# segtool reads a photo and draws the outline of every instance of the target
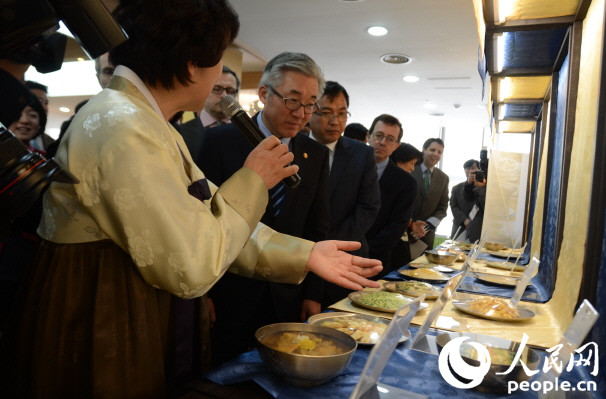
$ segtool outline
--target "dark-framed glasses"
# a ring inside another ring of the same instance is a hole
[[[271,86],[267,85],[268,88],[279,97],[282,99],[286,108],[292,111],[295,111],[302,107],[303,107],[305,114],[311,114],[315,112],[319,107],[317,103],[303,104],[300,100],[292,98],[286,98],[279,93]]]
[[[389,144],[393,144],[397,142],[397,140],[395,137],[387,135],[382,134],[384,133],[378,132],[373,132],[372,134],[377,142],[382,142],[385,138],[385,141]]]
[[[324,110],[320,109],[319,111],[315,112],[314,113],[319,116],[324,120],[328,122],[329,122],[334,118],[339,121],[342,122],[346,121],[349,116],[351,116],[351,114],[347,111],[340,111],[336,113],[333,112],[329,110],[324,109]]]
[[[225,87],[218,85],[214,85],[211,91],[215,94],[220,95],[225,91],[227,95],[233,96],[237,95],[238,91],[237,89],[229,87]]]

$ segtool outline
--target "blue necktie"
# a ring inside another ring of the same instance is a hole
[[[286,186],[283,182],[279,182],[276,186],[269,190],[270,199],[274,216],[277,217],[280,213],[281,207],[284,201],[286,193]]]

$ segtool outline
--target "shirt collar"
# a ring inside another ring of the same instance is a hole
[[[426,170],[429,170],[431,174],[433,173],[433,169],[436,167],[430,169],[426,167],[426,166],[422,161],[421,166],[421,170],[423,175],[424,174]]]
[[[331,143],[325,144],[324,145],[333,153],[334,153],[338,140],[335,141]],[[313,132],[314,131],[310,132],[310,136],[313,140],[318,141],[316,137],[314,136]]]
[[[384,171],[385,171],[386,167],[389,162],[389,158],[386,158],[386,159],[376,164],[377,168],[377,174],[379,179],[381,178]]]
[[[114,75],[122,77],[126,79],[132,83],[144,96],[148,101],[153,108],[159,115],[163,119],[165,119],[159,106],[152,94],[147,87],[144,82],[140,79],[136,73],[129,68],[122,65],[118,65],[114,71]]]
[[[204,127],[207,127],[215,125],[218,120],[218,119],[213,116],[209,114],[204,108],[200,113],[199,117]],[[230,123],[230,119],[225,118],[221,120],[226,123]]]

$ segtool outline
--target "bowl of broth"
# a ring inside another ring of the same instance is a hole
[[[302,323],[276,323],[259,328],[255,334],[258,349],[262,360],[268,369],[282,377],[286,382],[300,386],[316,386],[328,381],[340,374],[348,365],[357,347],[356,341],[346,333],[327,327]]]

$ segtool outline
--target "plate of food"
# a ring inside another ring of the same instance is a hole
[[[357,291],[349,294],[348,297],[354,304],[365,308],[382,312],[395,313],[400,307],[411,303],[414,299],[397,293],[384,291]],[[425,303],[422,303],[419,310],[426,308],[429,306]]]
[[[409,296],[417,297],[426,294],[425,299],[436,299],[441,293],[441,289],[434,286],[426,282],[416,281],[393,281],[384,283],[384,288],[389,291]]]
[[[452,302],[456,309],[468,314],[486,319],[500,321],[521,321],[528,320],[535,316],[534,312],[521,306],[513,307],[509,301],[503,298],[489,297],[484,297],[471,300],[461,301],[454,301]]]
[[[317,314],[309,318],[309,324],[318,325],[335,329],[345,333],[352,337],[360,345],[374,345],[380,338],[386,330],[390,322],[390,320],[381,317],[368,315],[350,313],[346,312],[331,312]],[[404,342],[410,338],[410,332],[406,330],[399,342]]]
[[[449,276],[439,271],[432,269],[423,268],[412,270],[413,269],[398,270],[399,273],[408,278],[416,280],[431,282],[447,282],[450,278]]]
[[[431,269],[439,271],[443,273],[451,273],[455,271],[456,270],[446,266],[438,265],[431,263],[411,262],[413,263],[409,263],[409,267],[416,269]]]
[[[487,283],[492,284],[507,286],[516,286],[520,279],[519,277],[505,276],[474,272],[473,275],[477,280]]]
[[[514,271],[518,272],[522,272],[526,270],[525,267],[511,262],[502,262],[488,261],[484,263],[488,266],[499,269],[506,270]]]

